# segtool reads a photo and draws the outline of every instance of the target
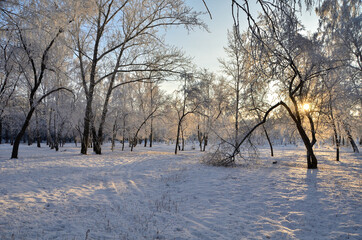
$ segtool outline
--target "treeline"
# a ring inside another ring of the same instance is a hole
[[[212,162],[218,165],[231,165],[244,154],[243,146],[253,147],[258,144],[268,144],[273,156],[273,144],[302,142],[306,147],[308,168],[317,168],[317,159],[312,148],[319,141],[329,141],[335,145],[338,161],[340,145],[346,140],[358,152],[356,139],[361,136],[360,112],[362,100],[360,95],[362,66],[361,43],[361,11],[360,1],[324,1],[318,4],[316,12],[320,19],[318,32],[311,34],[304,33],[299,17],[302,6],[293,1],[259,1],[255,4],[248,1],[231,1],[235,24],[228,34],[228,45],[224,47],[227,57],[219,60],[224,73],[217,75],[206,69],[198,69],[182,51],[166,44],[163,37],[167,28],[180,25],[189,29],[207,27],[200,19],[200,13],[195,11],[180,0],[138,1],[134,0],[78,1],[56,0],[40,0],[22,1],[0,1],[0,51],[0,141],[11,142],[13,146],[12,158],[18,158],[19,143],[23,141],[40,146],[45,143],[56,150],[65,142],[70,141],[80,145],[82,154],[87,154],[90,148],[97,154],[102,154],[102,142],[111,141],[113,150],[116,141],[122,142],[122,150],[126,147],[133,149],[138,144],[151,147],[154,141],[163,141],[175,144],[175,153],[184,149],[187,141],[192,142],[203,152],[210,143],[217,144]],[[173,92],[166,92],[162,86],[164,81],[173,81],[179,88]],[[247,22],[248,27],[242,30],[240,22],[242,18]],[[316,6],[310,1],[306,1],[306,7],[311,9]]]

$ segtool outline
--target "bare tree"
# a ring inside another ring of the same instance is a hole
[[[316,142],[316,133],[312,113],[308,111],[303,111],[303,105],[307,104],[313,104],[313,99],[308,99],[308,94],[311,88],[313,81],[317,79],[319,75],[334,67],[326,64],[317,43],[299,34],[300,28],[300,24],[295,14],[295,6],[294,2],[282,1],[257,1],[263,14],[260,21],[257,21],[250,9],[249,5],[249,1],[242,1],[243,3],[233,0],[233,14],[236,26],[239,26],[239,17],[241,12],[245,13],[249,28],[248,28],[253,54],[259,64],[262,65],[267,64],[267,70],[270,78],[278,79],[282,85],[280,101],[267,110],[263,117],[263,121],[252,128],[246,136],[249,136],[261,123],[265,123],[267,115],[274,109],[279,106],[283,106],[294,123],[305,146],[307,151],[307,164],[308,168],[317,168],[317,159],[314,154],[313,147]],[[244,137],[237,145],[231,156],[232,157],[239,153],[238,147],[247,139]],[[308,123],[310,137],[304,123],[304,118],[306,118]]]
[[[177,130],[176,135],[175,153],[176,155],[180,147],[180,136],[183,132],[182,125],[188,115],[196,113],[196,112],[202,103],[198,99],[200,95],[198,83],[194,78],[193,74],[184,72],[181,76],[181,80],[183,81],[182,88],[178,92],[178,97],[174,101],[174,107],[177,112]],[[184,145],[184,140],[182,137],[182,142]]]
[[[243,93],[243,89],[245,85],[246,80],[245,68],[248,60],[247,56],[243,51],[242,40],[238,38],[240,37],[235,26],[232,31],[228,32],[228,46],[224,48],[224,49],[228,56],[228,61],[223,60],[219,60],[222,66],[224,71],[231,79],[232,84],[231,89],[233,90],[234,108],[233,112],[234,114],[234,140],[235,146],[239,140],[240,117],[241,103],[241,96]]]
[[[32,18],[33,22],[30,24],[17,16],[9,14],[7,15],[17,36],[16,40],[20,49],[17,53],[17,63],[22,73],[22,75],[29,90],[29,95],[28,99],[29,109],[27,112],[25,120],[20,130],[15,139],[11,158],[17,158],[20,141],[30,123],[30,121],[37,106],[47,97],[53,93],[62,90],[69,90],[62,86],[55,87],[44,93],[40,93],[39,88],[47,75],[52,69],[51,65],[52,52],[56,50],[56,43],[60,38],[64,31],[64,29],[72,20],[59,21],[64,25],[55,24],[53,28],[48,26],[48,29],[42,28],[44,29],[35,28],[33,24],[47,24],[49,23],[38,19],[40,18],[36,8],[29,12],[30,6],[37,7],[37,5],[31,5],[31,2],[28,8],[24,8],[24,12],[22,12],[22,16],[27,16]],[[38,41],[34,37],[34,33],[42,37],[42,41]],[[43,15],[45,10],[53,10],[49,5],[41,12]],[[53,17],[57,17],[55,13]]]
[[[125,83],[124,80],[116,77],[118,73],[124,72],[143,71],[151,71],[155,67],[150,68],[149,63],[144,61],[148,53],[151,48],[146,48],[151,44],[159,43],[161,39],[157,35],[158,29],[174,25],[183,25],[188,27],[201,24],[197,17],[199,14],[184,5],[183,1],[166,1],[162,0],[152,1],[142,1],[141,4],[132,0],[110,0],[106,1],[96,1],[91,8],[95,10],[92,16],[86,16],[78,22],[77,27],[73,32],[74,50],[79,62],[80,74],[82,80],[82,84],[87,100],[84,121],[84,126],[81,153],[86,154],[89,142],[89,137],[92,130],[95,145],[94,149],[99,155],[101,151],[100,145],[102,136],[104,122],[106,117],[109,100],[113,89],[120,85]],[[105,96],[98,133],[96,131],[94,123],[94,113],[92,108],[94,97],[98,90],[96,86],[107,79],[108,85]],[[119,83],[115,82],[118,78],[122,81]]]
[[[8,107],[9,103],[12,98],[18,83],[20,76],[21,78],[21,73],[19,72],[13,57],[14,55],[15,47],[13,44],[12,33],[7,31],[7,34],[3,34],[0,40],[0,71],[0,144],[2,143],[3,121],[6,113],[5,111]]]

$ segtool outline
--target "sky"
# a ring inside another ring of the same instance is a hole
[[[165,38],[167,43],[175,46],[183,50],[186,54],[192,58],[194,63],[200,68],[205,68],[214,73],[222,73],[218,59],[226,57],[224,47],[227,46],[227,31],[232,28],[234,22],[232,16],[231,0],[205,0],[213,18],[211,20],[209,16],[202,0],[185,0],[186,4],[192,7],[196,11],[205,12],[205,14],[200,17],[208,26],[209,32],[205,30],[198,28],[188,32],[184,27],[175,27],[167,30]],[[314,12],[307,12],[302,14],[301,19],[306,28],[311,31],[316,31],[318,20]],[[164,85],[167,91],[172,91],[175,87],[175,83],[165,83]],[[241,26],[246,29],[247,26],[245,18],[241,18]]]
[[[219,70],[218,58],[224,57],[224,51],[223,47],[227,45],[227,29],[231,28],[233,24],[233,20],[231,14],[231,1],[225,0],[206,0],[208,7],[212,15],[212,20],[208,14],[204,14],[201,18],[208,26],[209,32],[200,28],[196,28],[192,31],[189,32],[182,27],[176,27],[167,31],[166,36],[166,41],[171,44],[183,49],[186,53],[188,55],[194,58],[194,62],[201,68],[206,68],[211,71],[215,71]],[[197,11],[207,12],[202,0],[187,0],[186,3]]]

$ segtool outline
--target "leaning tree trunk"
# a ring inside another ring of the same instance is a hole
[[[354,152],[359,153],[359,150],[351,134],[349,133],[351,132],[347,132],[347,135],[352,147]]]
[[[131,146],[131,151],[133,151],[133,149],[136,145],[137,144],[138,134],[139,132],[146,123],[153,115],[157,110],[157,108],[153,110],[145,119],[139,127],[136,132],[133,138]]]
[[[307,150],[307,165],[308,169],[316,169],[317,167],[317,159],[315,155],[313,150],[313,146],[308,137],[304,129],[301,124],[302,123],[296,122],[295,122],[297,126],[297,129],[300,135]]]
[[[314,153],[313,149],[313,145],[314,145],[316,141],[315,137],[314,124],[312,119],[310,115],[308,113],[307,116],[310,122],[312,130],[312,134],[313,138],[311,142],[303,127],[300,118],[298,118],[299,114],[298,112],[296,113],[297,117],[296,117],[288,106],[283,102],[281,102],[281,103],[288,112],[291,117],[296,125],[298,131],[306,148],[307,152],[307,168],[310,169],[316,169],[317,167],[317,159]],[[298,111],[297,108],[296,111]]]
[[[272,143],[270,139],[266,129],[264,125],[263,124],[263,129],[265,134],[270,148],[271,155],[273,158],[274,155]]]
[[[342,124],[344,125],[344,128],[346,132],[349,142],[350,141],[353,151],[359,153],[359,150],[352,136],[349,128],[346,123]]]
[[[35,107],[31,107],[30,110],[27,115],[22,127],[20,131],[17,135],[15,139],[13,147],[12,152],[11,158],[14,159],[14,158],[18,158],[18,153],[20,142],[25,133],[27,128],[29,125],[30,121],[35,109]]]
[[[312,143],[309,139],[301,123],[296,117],[288,106],[287,104],[286,104],[282,101],[281,101],[269,108],[265,113],[262,121],[255,125],[243,138],[235,147],[233,153],[228,156],[227,159],[233,163],[236,155],[240,153],[239,147],[240,149],[240,147],[243,143],[254,131],[256,129],[261,125],[263,125],[266,121],[268,114],[276,108],[281,105],[287,110],[291,118],[292,118],[296,125],[298,131],[304,143],[307,150],[307,163],[308,169],[316,169],[317,167],[317,159],[315,155],[314,156],[313,146],[315,142],[314,129],[313,132],[313,138]],[[312,128],[314,127],[313,125]]]
[[[339,136],[338,135],[337,129],[333,121],[332,125],[333,125],[334,136],[334,140],[336,148],[336,161],[339,161],[340,157],[340,149],[341,137]]]
[[[181,134],[181,151],[184,151],[185,144],[184,133],[184,129],[182,128],[182,124],[181,126],[181,130],[180,128]]]

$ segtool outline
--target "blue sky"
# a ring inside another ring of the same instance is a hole
[[[231,4],[231,0],[205,0],[212,15],[212,20],[207,13],[200,18],[208,25],[209,31],[210,32],[197,28],[189,32],[182,27],[175,27],[168,30],[165,37],[167,43],[175,46],[184,50],[187,55],[193,58],[195,64],[200,68],[205,68],[214,73],[221,73],[221,69],[218,60],[220,58],[225,58],[224,47],[227,46],[227,30],[232,28],[233,22]],[[317,29],[318,20],[314,12],[304,12],[301,17],[302,22],[307,30],[314,31]],[[202,0],[185,0],[186,3],[197,11],[207,12]],[[169,92],[171,92],[177,87],[174,82],[168,82],[163,84],[164,88]],[[241,25],[247,27],[246,21],[245,17],[241,17]]]
[[[189,56],[194,57],[194,62],[200,67],[207,68],[211,71],[217,71],[219,67],[217,58],[225,56],[223,47],[227,45],[227,29],[231,29],[233,22],[231,12],[231,1],[227,0],[207,0],[208,7],[212,15],[212,20],[207,13],[201,17],[208,26],[210,32],[197,28],[189,32],[185,29],[181,27],[174,28],[167,31],[166,37],[166,41],[171,44],[183,49]],[[186,3],[193,7],[197,11],[205,12],[206,10],[202,0],[187,0]]]
[[[184,50],[186,54],[194,58],[194,62],[201,68],[206,68],[213,72],[218,72],[220,69],[220,65],[217,58],[224,58],[225,56],[223,48],[227,45],[227,30],[232,28],[233,22],[231,11],[231,0],[205,0],[212,15],[212,20],[207,13],[201,17],[208,26],[210,32],[197,28],[189,32],[181,27],[173,28],[167,31],[166,36],[166,41],[170,44],[174,45]],[[317,24],[317,18],[314,13],[306,12],[301,17],[302,21],[306,28],[313,31],[316,30]],[[197,11],[207,12],[202,0],[186,0],[185,2],[190,6],[191,6]],[[245,24],[246,29],[246,22],[242,22],[241,25]],[[241,21],[245,21],[242,17]]]

